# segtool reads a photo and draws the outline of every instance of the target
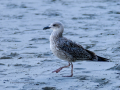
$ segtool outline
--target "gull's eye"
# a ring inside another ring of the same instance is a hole
[[[55,24],[53,24],[53,26],[58,26]]]

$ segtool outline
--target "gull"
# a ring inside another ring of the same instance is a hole
[[[66,66],[61,67],[54,71],[52,71],[57,73],[59,72],[64,68],[71,66],[71,75],[67,76],[62,76],[65,77],[72,77],[73,75],[73,66],[72,62],[85,60],[98,61],[108,61],[108,59],[98,56],[93,52],[83,48],[79,43],[78,45],[75,41],[74,43],[73,41],[66,38],[62,36],[64,29],[63,24],[60,22],[55,22],[53,23],[48,26],[43,28],[43,30],[50,29],[54,30],[53,31],[51,35],[50,36],[50,48],[54,55],[63,60],[69,61],[67,62],[70,63]]]

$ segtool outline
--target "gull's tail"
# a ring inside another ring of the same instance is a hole
[[[108,61],[109,59],[98,56],[96,57],[98,57],[98,61]]]
[[[87,50],[86,51],[90,54],[91,54],[92,57],[91,60],[96,61],[106,61],[106,62],[110,60],[108,59],[103,57],[97,56],[94,52]]]

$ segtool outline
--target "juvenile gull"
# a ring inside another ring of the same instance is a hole
[[[93,52],[85,49],[80,45],[64,37],[63,37],[62,33],[63,35],[64,28],[62,24],[63,23],[57,22],[55,22],[53,23],[48,26],[43,28],[43,30],[50,29],[54,30],[53,31],[50,37],[50,48],[52,51],[54,55],[63,60],[65,60],[69,62],[69,64],[67,66],[61,67],[58,69],[54,71],[52,71],[58,73],[60,71],[64,68],[69,67],[71,64],[71,75],[69,76],[64,76],[67,77],[72,77],[73,75],[73,66],[72,62],[75,62],[77,60],[81,61],[82,60],[100,61],[107,61],[108,59],[98,56]]]

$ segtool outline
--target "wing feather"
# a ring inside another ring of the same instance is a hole
[[[89,55],[89,52],[85,51],[87,50],[85,49],[80,45],[66,38],[60,38],[58,48],[64,51],[68,54],[69,54],[74,58],[77,60],[79,59],[80,60],[86,59],[86,60],[90,59],[89,60],[92,58],[90,53]],[[61,39],[62,39],[62,40],[61,41]]]

